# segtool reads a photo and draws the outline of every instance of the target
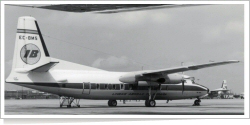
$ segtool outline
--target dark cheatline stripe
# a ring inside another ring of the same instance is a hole
[[[47,83],[38,82],[34,83],[13,83],[19,85],[17,84],[30,85],[40,86],[51,87],[68,88],[75,89],[83,89],[83,83]],[[163,85],[161,90],[174,91],[182,91],[182,86],[178,85]],[[186,85],[185,87],[185,91],[207,91],[202,88],[197,86],[192,86]],[[97,88],[93,86],[96,86],[96,83],[91,83],[91,87],[92,89],[96,89]],[[145,89],[142,88],[144,87],[138,87],[138,89],[133,89],[136,90],[148,90],[147,88]],[[104,84],[100,84],[100,87],[101,89],[101,85],[105,85]],[[115,84],[119,86],[121,84]],[[125,85],[125,88],[128,88],[128,86],[126,87]],[[102,89],[105,90],[107,89]],[[125,89],[128,90],[130,89]],[[95,88],[92,88],[93,87]]]
[[[45,54],[46,57],[49,57],[49,54],[47,49],[43,38],[40,30],[38,25],[37,21],[35,21],[36,27],[38,31],[39,36],[41,40],[41,41]]]
[[[14,83],[18,85],[18,84],[22,85],[20,84],[27,85],[33,85],[37,86],[52,87],[59,87],[66,88],[79,89],[83,89],[83,83],[43,83],[38,82],[34,83]]]
[[[203,87],[209,90],[209,88],[207,88],[207,87],[197,83],[193,83],[195,84]]]
[[[36,30],[22,29],[17,29],[17,33],[25,33],[34,34],[38,34],[38,31]]]
[[[185,85],[185,90],[183,91],[207,91],[202,88],[197,86],[191,86]],[[178,85],[167,85],[166,88],[166,90],[169,90],[172,91],[170,90],[175,91],[182,91],[182,86]]]

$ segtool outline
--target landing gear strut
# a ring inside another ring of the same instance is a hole
[[[193,106],[200,106],[200,103],[201,101],[198,97],[194,102]]]
[[[72,97],[67,97],[61,96],[59,101],[60,103],[60,108],[64,107],[62,106],[67,106],[67,108],[71,108],[73,106],[71,105],[73,102],[74,106],[75,106],[79,108],[81,106],[79,105],[80,99],[76,99]]]
[[[115,100],[109,100],[108,102],[108,106],[113,107],[117,106],[117,101]]]
[[[151,90],[152,89],[151,86],[148,87],[148,90],[149,90],[149,99],[148,100],[145,100],[145,105],[146,107],[155,107],[156,104],[156,102],[155,102],[155,98],[157,94],[157,91],[156,92],[152,98],[152,93]],[[161,87],[161,84],[159,84],[159,91]],[[158,90],[158,89],[157,90]]]
[[[166,103],[169,103],[169,100],[167,100]]]

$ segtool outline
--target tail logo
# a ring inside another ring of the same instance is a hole
[[[24,62],[27,64],[28,64],[32,65],[37,63],[40,59],[41,58],[41,54],[39,49],[36,45],[32,44],[27,44],[23,46],[20,53],[21,58],[23,61]]]

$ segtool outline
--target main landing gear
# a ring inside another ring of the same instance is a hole
[[[151,88],[152,89],[151,86],[148,87],[148,90],[149,90],[149,100],[145,100],[145,105],[146,107],[155,107],[156,104],[156,102],[155,102],[155,98],[157,94],[157,91],[156,91],[156,93],[154,94],[154,96],[152,96]],[[161,84],[159,84],[159,91],[161,87]],[[158,89],[157,90],[158,90]]]
[[[108,102],[108,106],[113,107],[117,106],[117,101],[115,100],[109,100]]]
[[[145,106],[148,107],[155,107],[156,103],[155,100],[145,100]]]
[[[198,97],[194,102],[193,106],[200,106],[200,103],[201,101]]]
[[[75,107],[78,107],[79,109],[80,105],[79,106],[80,99],[76,99],[72,97],[67,97],[61,96],[59,101],[60,103],[60,108],[64,107],[62,106],[67,106],[67,108],[70,108],[74,106],[70,105],[73,103]]]

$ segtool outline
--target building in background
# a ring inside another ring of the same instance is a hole
[[[58,99],[59,97],[60,96],[56,95],[48,93],[42,92],[35,90],[6,90],[5,93],[5,99]]]

